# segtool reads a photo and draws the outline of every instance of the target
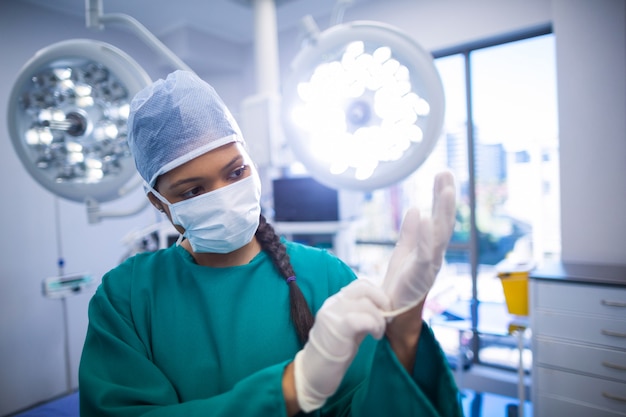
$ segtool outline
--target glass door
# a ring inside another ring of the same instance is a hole
[[[440,343],[454,358],[461,342],[473,361],[511,369],[517,369],[518,359],[515,338],[504,335],[481,334],[478,330],[495,324],[489,314],[480,315],[478,306],[493,303],[502,306],[505,302],[502,284],[496,272],[503,261],[540,261],[560,254],[559,162],[554,39],[552,34],[466,47],[439,56],[435,61],[445,87],[446,115],[442,135],[434,152],[416,172],[400,184],[369,194],[357,236],[360,276],[382,277],[405,211],[415,204],[429,213],[432,196],[432,180],[437,172],[447,168],[454,173],[457,185],[457,219],[444,267],[427,299],[426,319],[447,315],[469,320],[469,329],[460,339],[454,326],[433,326]],[[530,368],[531,359],[526,357],[525,367]],[[530,356],[530,349],[525,349],[524,356]]]

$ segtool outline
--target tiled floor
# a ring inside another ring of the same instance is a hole
[[[517,399],[493,394],[478,394],[471,391],[463,391],[463,407],[465,417],[518,417],[517,406],[518,402]],[[532,410],[531,403],[527,401],[525,404],[523,417],[532,417]]]
[[[15,417],[79,417],[78,398],[78,393],[76,392],[69,395],[58,398],[19,414],[12,416]]]

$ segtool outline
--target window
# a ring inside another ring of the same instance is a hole
[[[491,315],[480,316],[477,306],[491,303],[502,306],[505,302],[502,284],[496,272],[503,261],[541,261],[560,254],[559,166],[554,37],[548,27],[538,31],[434,53],[446,95],[446,116],[444,130],[435,150],[424,165],[402,183],[370,194],[364,212],[366,221],[357,231],[360,274],[382,276],[405,210],[415,203],[425,211],[430,208],[432,180],[436,172],[449,168],[455,175],[457,186],[457,224],[446,255],[446,264],[427,300],[427,318],[444,314],[470,315],[472,326],[464,342],[474,362],[515,370],[518,365],[516,342],[512,336],[484,334],[478,328],[490,325]],[[451,352],[458,350],[460,341],[456,330],[432,326],[444,349]],[[525,367],[530,367],[530,360],[525,358]]]

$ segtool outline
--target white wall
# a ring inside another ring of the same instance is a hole
[[[165,76],[170,70],[153,51],[124,29],[117,28],[96,33],[85,28],[84,19],[73,19],[32,8],[19,1],[0,1],[0,170],[2,203],[0,225],[2,251],[0,267],[0,417],[63,394],[66,389],[62,301],[45,299],[40,292],[43,278],[58,275],[57,261],[61,252],[65,261],[65,273],[91,272],[97,280],[107,271],[116,265],[126,251],[120,240],[130,231],[141,229],[155,221],[155,211],[147,210],[131,218],[106,220],[96,225],[88,225],[85,205],[56,198],[30,177],[16,155],[9,138],[6,118],[8,96],[21,67],[40,49],[58,41],[76,38],[92,38],[111,43],[134,57],[153,79]],[[94,287],[87,293],[68,299],[72,387],[77,387],[77,369],[87,323],[87,304]],[[219,89],[228,105],[236,106],[243,92],[236,81],[238,74],[205,74],[199,72]],[[140,188],[124,199],[102,205],[104,210],[126,210],[140,205],[145,198]],[[60,231],[55,228],[55,204],[59,207]]]
[[[559,104],[561,188],[562,259],[572,261],[626,263],[626,147],[626,2],[622,0],[553,0],[554,29],[556,34],[558,99]]]
[[[365,19],[383,21],[397,26],[416,38],[425,48],[433,50],[553,22],[557,41],[560,113],[563,258],[569,260],[625,263],[626,259],[622,236],[626,235],[626,139],[626,90],[624,73],[626,68],[626,3],[621,0],[475,0],[386,0],[347,9],[344,20]],[[106,220],[97,226],[87,224],[84,206],[59,199],[60,235],[55,228],[55,198],[30,178],[14,152],[4,123],[0,122],[0,177],[5,179],[0,186],[3,203],[0,230],[3,237],[0,270],[0,417],[61,394],[65,391],[62,308],[60,302],[42,298],[40,288],[42,279],[57,273],[57,237],[61,240],[67,272],[89,271],[98,277],[116,264],[125,250],[119,242],[126,233],[152,223],[155,217],[151,210],[124,220]],[[151,50],[119,27],[96,33],[85,29],[83,19],[71,19],[24,5],[17,1],[1,1],[0,9],[0,117],[5,117],[9,92],[20,67],[39,49],[57,41],[82,37],[99,39],[120,47],[135,58],[153,78],[163,77],[168,70]],[[249,47],[241,71],[212,73],[196,69],[202,77],[213,83],[235,114],[242,99],[255,92],[251,67],[253,60]],[[76,371],[86,324],[86,308],[90,293],[69,299],[73,386],[76,387]],[[293,32],[281,37],[282,74],[287,74],[286,64],[298,48]],[[132,207],[144,199],[139,190],[129,198],[108,204],[112,209]],[[328,22],[318,22],[323,30]]]

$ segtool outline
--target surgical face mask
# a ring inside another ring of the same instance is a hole
[[[172,204],[166,201],[164,197],[152,190],[159,199],[169,207],[172,222],[184,228],[185,232],[179,241],[184,237],[188,239],[193,251],[197,253],[229,253],[242,247],[251,241],[259,225],[261,186],[257,172],[253,172],[250,176],[234,183],[210,192]]]

